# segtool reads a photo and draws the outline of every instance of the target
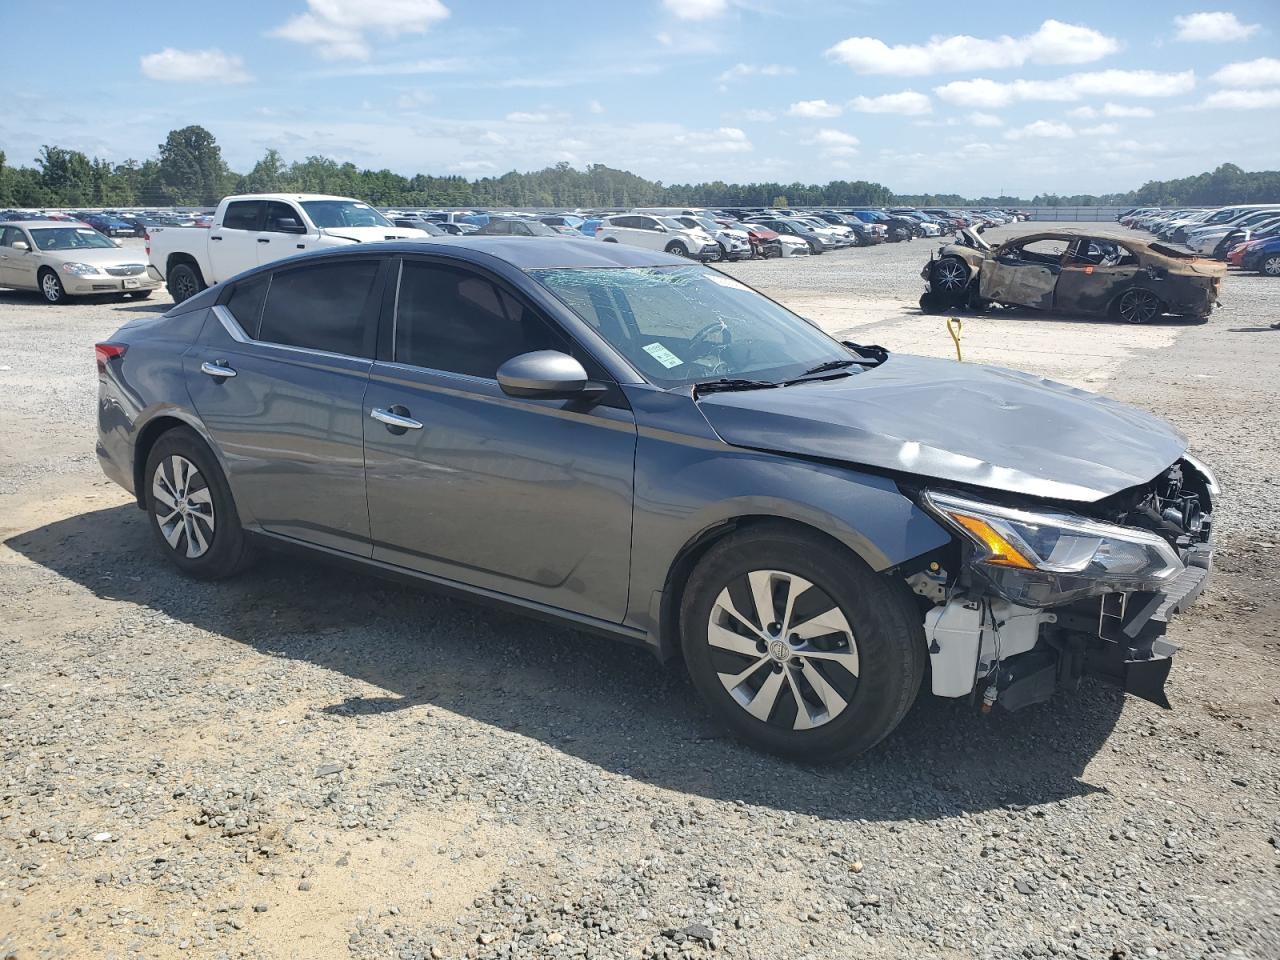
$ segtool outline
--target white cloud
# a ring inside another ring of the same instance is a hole
[[[317,47],[321,55],[327,59],[369,59],[373,50],[365,34],[372,32],[391,38],[408,33],[423,33],[433,24],[448,17],[450,10],[439,0],[307,0],[309,11],[293,17],[271,32],[271,36]]]
[[[1005,135],[1006,139],[1017,140],[1032,138],[1057,139],[1070,139],[1075,137],[1075,131],[1070,125],[1044,120],[1039,120],[1020,128],[1008,131]]]
[[[717,154],[745,153],[755,149],[742,129],[731,127],[721,127],[711,131],[693,131],[673,137],[675,143],[684,147],[695,153]]]
[[[1252,88],[1280,85],[1280,59],[1264,57],[1249,61],[1232,63],[1225,66],[1212,75],[1212,80],[1222,86]]]
[[[1218,12],[1201,12],[1175,17],[1174,22],[1178,29],[1175,39],[1180,41],[1199,42],[1226,42],[1246,40],[1261,29],[1260,24],[1243,24],[1233,12]]]
[[[394,61],[329,68],[318,72],[324,76],[405,76],[459,72],[468,69],[471,65],[470,61],[460,58],[441,58],[400,62]]]
[[[889,45],[873,37],[850,37],[832,46],[826,56],[845,64],[860,73],[911,76],[966,70],[1004,69],[1028,64],[1077,64],[1095,61],[1120,50],[1119,41],[1091,28],[1048,19],[1034,33],[1017,38],[1006,35],[993,39],[984,39],[963,35],[931,38],[926,44]]]
[[[411,90],[401,93],[397,99],[397,106],[401,109],[410,110],[433,103],[436,99],[433,93],[423,90]]]
[[[1155,116],[1155,112],[1150,108],[1139,106],[1128,106],[1107,102],[1102,109],[1102,114],[1107,117],[1114,118],[1149,118]]]
[[[1120,125],[1113,123],[1104,123],[1090,127],[1082,128],[1078,131],[1081,135],[1090,136],[1112,136],[1120,133]]]
[[[969,114],[966,119],[970,125],[978,127],[998,127],[1003,125],[1003,120],[998,116],[993,114],[976,111]]]
[[[810,145],[820,147],[824,156],[830,157],[851,156],[857,154],[859,142],[858,137],[836,130],[827,128],[819,130],[809,142]]]
[[[1267,109],[1280,107],[1280,89],[1264,90],[1245,90],[1236,89],[1217,91],[1210,93],[1201,106],[1205,108],[1240,110]]]
[[[1094,118],[1098,115],[1098,111],[1093,106],[1082,106],[1070,110],[1067,112],[1069,116],[1082,119],[1090,119]]]
[[[714,19],[724,14],[728,8],[728,0],[663,0],[663,5],[669,13],[679,19],[695,21]]]
[[[598,99],[593,99],[588,102],[587,107],[589,112],[597,115],[605,113],[606,109]]]
[[[839,105],[830,103],[822,99],[802,101],[791,104],[788,110],[789,115],[804,118],[833,118],[838,116],[842,113],[842,109]]]
[[[173,83],[200,83],[233,84],[249,82],[252,78],[245,68],[241,56],[227,54],[218,49],[185,51],[167,48],[159,52],[140,57],[141,71],[150,79]]]
[[[1160,73],[1144,70],[1106,70],[1072,74],[1053,81],[1018,80],[1002,82],[985,79],[954,81],[934,88],[934,92],[943,100],[957,105],[988,109],[1004,107],[1017,102],[1030,101],[1051,101],[1068,102],[1091,96],[1163,97],[1186,93],[1195,88],[1195,72],[1190,70],[1180,73]]]
[[[722,84],[737,80],[755,76],[773,77],[796,74],[796,68],[778,64],[751,64],[740,62],[721,73],[717,79]]]
[[[551,115],[545,112],[529,112],[515,111],[507,114],[505,118],[508,122],[517,123],[527,123],[536,124],[547,123],[552,119]]]
[[[854,98],[849,105],[854,111],[868,113],[882,113],[909,116],[929,114],[932,110],[932,105],[928,96],[911,90],[898,93],[886,94],[874,97],[860,96]]]

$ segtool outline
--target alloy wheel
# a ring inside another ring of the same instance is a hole
[[[1158,316],[1161,310],[1161,304],[1158,298],[1147,290],[1139,289],[1132,289],[1123,294],[1118,305],[1118,311],[1120,318],[1126,322],[1136,324],[1146,322]]]
[[[56,303],[62,299],[63,295],[63,291],[59,280],[56,275],[51,272],[47,272],[42,276],[41,285],[42,292],[46,300],[51,303]]]
[[[176,301],[181,302],[193,296],[198,292],[194,274],[187,270],[179,270],[174,278],[174,283],[176,288],[173,292]]]
[[[710,612],[707,635],[722,686],[745,712],[765,723],[786,730],[809,730],[828,724],[847,708],[859,680],[859,653],[846,613],[820,588],[797,575],[777,570],[754,570],[736,579],[721,590]]]
[[[934,270],[935,281],[940,288],[946,291],[953,292],[961,289],[968,284],[968,273],[962,264],[955,260],[940,260]]]
[[[1263,264],[1263,272],[1267,275],[1273,277],[1280,277],[1280,255],[1274,255],[1267,258]]]
[[[208,552],[213,540],[216,522],[211,492],[205,479],[190,460],[175,454],[160,461],[155,471],[151,490],[153,501],[153,513],[164,539],[174,551],[182,553],[189,559],[196,559]]]

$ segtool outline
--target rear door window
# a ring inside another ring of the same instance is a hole
[[[234,201],[229,203],[225,212],[222,225],[223,229],[242,230],[258,230],[261,221],[262,203],[258,201]]]
[[[244,281],[238,282],[225,306],[250,338],[257,338],[262,309],[270,279],[270,274],[262,274]]]
[[[380,264],[379,259],[367,259],[331,261],[276,272],[272,276],[262,311],[257,340],[351,356],[372,358],[377,333],[370,309]]]

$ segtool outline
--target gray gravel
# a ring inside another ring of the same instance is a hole
[[[1280,283],[1234,275],[1211,322],[1168,330],[1158,349],[1135,349],[1095,387],[1172,417],[1220,469],[1228,490],[1214,589],[1171,633],[1182,646],[1167,713],[1096,684],[1012,717],[923,697],[901,728],[870,756],[837,769],[794,766],[746,750],[721,735],[681,674],[633,648],[293,558],[270,557],[232,583],[185,581],[154,552],[143,516],[99,474],[92,453],[92,342],[153,304],[92,303],[51,310],[22,295],[0,292],[0,723],[0,957],[477,957],[1010,958],[1274,958],[1280,954],[1279,586],[1271,564],[1280,536],[1275,379],[1280,333],[1263,329],[1275,316]],[[929,249],[919,241],[790,263],[736,264],[728,269],[783,301],[847,297],[849,309],[891,300],[899,306],[859,328],[890,347],[917,335],[918,268]],[[1107,346],[1124,330],[1022,318],[1029,331],[1058,330],[1057,354]],[[1047,370],[1061,359],[1050,352],[1023,365]]]

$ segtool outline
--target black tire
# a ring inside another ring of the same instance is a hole
[[[683,243],[674,241],[665,246],[665,252],[677,256],[688,258],[690,254],[687,248]]]
[[[967,299],[969,286],[972,280],[972,271],[962,258],[954,256],[946,256],[934,262],[930,275],[931,290],[939,296],[939,301],[945,303],[942,309],[962,305]]]
[[[151,530],[162,550],[179,569],[193,578],[212,580],[232,576],[247,566],[251,559],[250,545],[241,525],[229,488],[216,459],[203,440],[191,429],[183,427],[166,432],[152,446],[143,476],[144,496]],[[169,528],[177,538],[176,544],[167,537],[163,519],[174,514],[161,497],[178,492],[180,503],[190,497],[190,524],[199,531],[194,538],[185,528],[183,515]],[[198,474],[184,484],[174,471],[174,457],[194,466]],[[206,548],[197,556],[189,556],[188,543],[199,543],[202,538]],[[203,506],[207,501],[212,522],[202,522]],[[162,471],[167,489],[162,482],[160,496],[157,492],[157,471]],[[206,490],[207,498],[200,496]]]
[[[1110,313],[1111,319],[1132,324],[1140,324],[1156,319],[1165,312],[1164,305],[1155,293],[1140,287],[1132,287],[1118,296],[1112,303]]]
[[[181,263],[174,266],[169,272],[167,279],[167,287],[175,304],[184,302],[205,289],[206,285],[198,268],[191,264]]]
[[[1280,277],[1280,254],[1268,254],[1262,261],[1259,267],[1259,272],[1265,276],[1274,277]]]
[[[58,305],[66,303],[69,298],[62,283],[56,272],[49,268],[43,268],[38,275],[38,283],[41,295],[47,304]]]
[[[871,749],[893,730],[909,710],[919,690],[927,657],[921,617],[904,584],[882,578],[857,557],[827,537],[782,523],[766,523],[731,534],[710,548],[690,577],[683,597],[680,620],[683,651],[692,682],[714,713],[736,737],[756,748],[794,760],[831,762],[850,758]],[[726,616],[720,596],[731,596],[736,610],[748,604],[748,616],[758,622],[747,574],[776,576],[770,598],[775,616],[788,605],[786,594],[796,576],[811,584],[793,598],[796,631],[810,627],[809,637],[796,643],[785,624],[743,626],[741,619]],[[850,632],[821,635],[813,624],[839,613]],[[764,686],[773,683],[778,691],[764,720],[747,711],[770,693]],[[811,671],[834,697],[817,698]],[[733,651],[721,645],[732,631],[731,640],[756,651]],[[713,615],[719,618],[716,646],[709,640]],[[722,676],[740,679],[732,694]],[[806,700],[803,720],[797,692]],[[841,665],[854,662],[856,675]],[[748,706],[738,698],[754,694]]]
[[[919,306],[922,312],[926,314],[939,314],[945,312],[948,308],[948,301],[932,290],[924,292],[921,296],[919,302]]]
[[[616,238],[612,237],[606,237],[603,242],[610,243],[617,243],[619,242]]]
[[[150,298],[153,294],[155,290],[139,290],[132,293],[133,298],[137,300],[145,300]]]

